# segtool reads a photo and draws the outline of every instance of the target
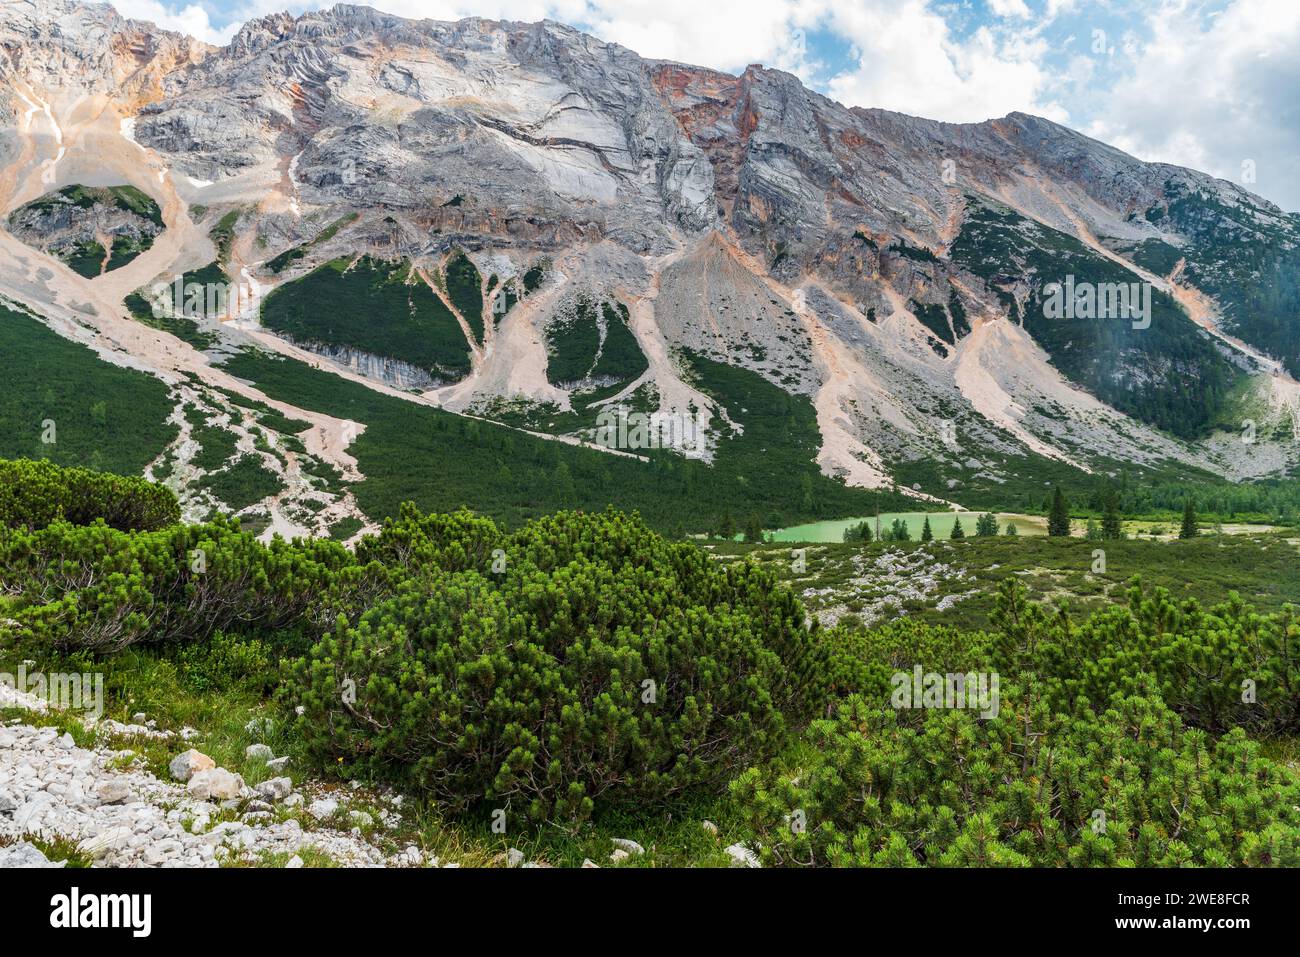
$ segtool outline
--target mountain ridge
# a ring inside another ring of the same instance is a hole
[[[1029,476],[1023,461],[1049,459],[1084,473],[1114,472],[1120,463],[1185,475],[1278,476],[1297,465],[1291,426],[1300,421],[1300,338],[1294,309],[1300,220],[1232,183],[1168,164],[1148,164],[1051,121],[1021,113],[972,124],[946,124],[877,109],[844,106],[807,89],[792,75],[754,65],[737,75],[637,55],[555,22],[413,21],[354,5],[249,21],[225,47],[212,47],[72,0],[23,0],[0,12],[0,69],[11,79],[10,124],[0,131],[3,215],[62,187],[131,185],[157,200],[168,229],[125,267],[78,278],[7,234],[0,236],[0,294],[51,322],[78,325],[109,354],[123,354],[158,373],[267,399],[222,371],[222,355],[256,345],[460,415],[492,418],[561,440],[592,442],[595,413],[621,404],[647,408],[662,418],[702,413],[710,434],[706,460],[745,427],[697,383],[688,352],[756,375],[816,409],[819,471],[857,487],[887,489],[897,484],[923,500],[958,501],[965,490]],[[405,297],[462,328],[469,357],[467,375],[422,380],[410,354],[356,352],[363,330],[333,312],[362,253],[393,263]],[[255,293],[240,313],[202,318],[216,351],[162,338],[143,344],[126,300],[173,275],[212,268]],[[1046,288],[1068,277],[1085,282],[1149,283],[1155,305],[1153,331],[1127,331],[1113,320],[1063,326],[1041,318]],[[548,366],[596,367],[564,349],[587,348],[563,331],[597,325],[597,342],[625,322],[646,365],[632,380],[548,382]],[[291,339],[265,328],[263,304],[311,288],[324,306],[306,310]],[[346,422],[312,450],[351,475]],[[463,254],[473,265],[467,288],[447,289],[448,269]],[[414,393],[383,382],[386,367],[423,386]],[[1240,441],[1240,420],[1258,421],[1260,442]],[[547,278],[525,294],[524,275],[541,268]],[[318,527],[281,516],[279,531]],[[911,480],[921,463],[932,463],[932,478]]]

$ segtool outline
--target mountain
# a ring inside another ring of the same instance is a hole
[[[127,373],[154,376],[172,410],[167,446],[140,452],[138,469],[177,488],[189,516],[227,507],[272,531],[353,534],[411,498],[430,508],[469,505],[509,519],[564,505],[640,507],[655,524],[698,530],[726,514],[771,524],[918,502],[1036,508],[1047,482],[1086,484],[1108,475],[1149,482],[1274,479],[1300,465],[1300,221],[1237,185],[1174,165],[1145,163],[1060,125],[1019,113],[979,124],[948,124],[832,102],[783,72],[752,65],[740,76],[645,58],[555,22],[412,21],[356,6],[251,21],[222,49],[71,0],[24,0],[0,6],[0,290],[12,328],[44,325]],[[601,412],[645,413],[668,448],[603,448]],[[1087,311],[1131,289],[1141,314],[1090,318]],[[21,429],[0,454],[54,454]],[[51,362],[84,362],[38,334]],[[21,412],[38,424],[51,401],[36,394]],[[1095,297],[1059,308],[1062,287]]]

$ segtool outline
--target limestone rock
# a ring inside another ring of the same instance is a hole
[[[215,763],[212,758],[194,749],[190,749],[176,756],[169,765],[169,771],[173,779],[182,782],[188,782],[195,774],[204,770],[215,768]]]

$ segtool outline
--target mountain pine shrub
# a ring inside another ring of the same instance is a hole
[[[809,729],[810,765],[789,771],[750,768],[731,785],[771,862],[787,865],[884,866],[1295,866],[1300,864],[1300,783],[1294,774],[1258,755],[1258,747],[1239,728],[1217,740],[1203,731],[1186,727],[1149,685],[1116,697],[1102,709],[1061,717],[1028,684],[1018,688],[1004,683],[1000,714],[984,721],[973,711],[896,709],[858,695],[844,701],[833,718],[815,721]]]
[[[220,518],[207,525],[176,525],[153,532],[122,532],[102,524],[78,527],[59,521],[35,532],[0,528],[0,593],[11,595],[18,643],[37,651],[115,653],[138,643],[156,645],[203,642],[219,631],[270,633],[285,629],[318,634],[332,625],[337,612],[356,612],[357,604],[387,589],[387,574],[377,565],[363,568],[341,544],[322,539],[262,544],[231,520]]]
[[[1053,613],[1026,601],[1023,585],[1004,582],[994,620],[998,634],[994,666],[1011,673],[1032,669],[1044,679],[1044,690],[1058,710],[1069,711],[1080,701],[1096,709],[1116,694],[1130,694],[1150,679],[1165,704],[1194,726],[1217,733],[1239,727],[1259,733],[1294,733],[1300,729],[1300,617],[1292,606],[1272,615],[1256,614],[1234,592],[1228,601],[1205,610],[1195,600],[1176,604],[1165,588],[1146,590],[1137,579],[1129,586],[1126,604],[1107,607],[1077,623],[1061,610]]]
[[[0,460],[0,527],[40,529],[58,521],[87,526],[100,519],[111,528],[123,530],[154,530],[178,523],[182,517],[175,495],[168,489],[140,478],[123,476],[77,468],[59,467],[46,460]]]
[[[598,516],[562,513],[503,536],[495,558],[476,543],[466,550],[486,559],[482,568],[426,566],[354,622],[344,621],[291,667],[284,703],[303,710],[296,725],[316,759],[344,774],[394,782],[459,808],[490,801],[538,820],[580,820],[590,815],[597,804],[657,803],[697,785],[720,787],[739,769],[773,755],[822,699],[826,662],[799,602],[767,572],[749,563],[722,568],[694,545],[668,542],[637,518],[610,511]],[[421,521],[409,513],[400,535],[420,540]],[[435,538],[446,526],[434,521]]]

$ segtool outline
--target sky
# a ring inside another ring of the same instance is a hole
[[[1174,162],[1238,182],[1291,211],[1300,211],[1300,0],[373,0],[369,5],[397,15],[448,20],[469,16],[530,21],[551,17],[642,54],[738,73],[753,62],[795,73],[810,87],[850,106],[879,107],[951,122],[976,122],[1020,110],[1051,118],[1150,161]],[[112,0],[119,12],[222,45],[250,18],[285,10],[295,13],[333,5],[315,0]]]

